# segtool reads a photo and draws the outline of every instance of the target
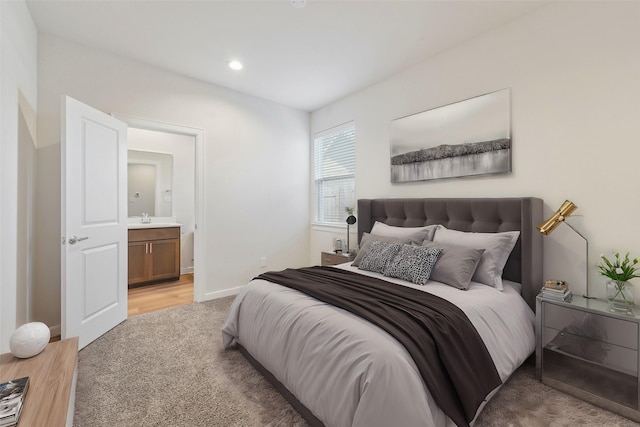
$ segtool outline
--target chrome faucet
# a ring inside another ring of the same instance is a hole
[[[151,223],[151,218],[148,213],[144,212],[145,213],[142,213],[141,223],[146,224]]]

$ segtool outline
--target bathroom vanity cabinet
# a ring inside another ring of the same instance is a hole
[[[168,227],[154,228],[150,227],[133,229],[128,229],[128,286],[132,287],[172,279],[178,279],[180,275],[180,226]]]

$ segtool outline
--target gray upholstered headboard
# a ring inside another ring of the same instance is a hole
[[[542,199],[527,197],[523,198],[456,198],[362,199],[358,200],[358,241],[364,232],[369,232],[376,221],[396,226],[413,227],[435,224],[442,224],[448,228],[462,231],[485,232],[496,232],[520,230],[520,236],[504,268],[503,278],[522,284],[522,295],[532,309],[535,310],[535,297],[542,285],[542,236],[534,227],[543,221]]]

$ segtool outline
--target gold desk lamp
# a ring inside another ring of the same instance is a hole
[[[544,235],[549,235],[560,223],[564,222],[566,217],[570,216],[576,209],[577,211],[577,207],[572,201],[566,200],[557,211],[548,219],[536,228]]]
[[[559,209],[549,218],[537,227],[540,233],[547,235],[557,228],[561,223],[565,223],[568,227],[585,241],[585,246],[586,250],[585,257],[585,263],[587,266],[585,276],[586,281],[585,286],[586,292],[584,296],[586,298],[594,298],[588,296],[588,241],[585,236],[579,232],[567,222],[565,222],[565,219],[573,214],[577,210],[577,206],[572,202],[568,200],[565,200]]]

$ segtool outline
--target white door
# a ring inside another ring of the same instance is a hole
[[[127,224],[126,181],[127,153],[126,142],[127,126],[119,120],[69,97],[64,97],[62,101],[61,171],[62,181],[61,219],[62,239],[62,320],[61,331],[62,339],[79,336],[79,347],[82,348],[127,318]]]

